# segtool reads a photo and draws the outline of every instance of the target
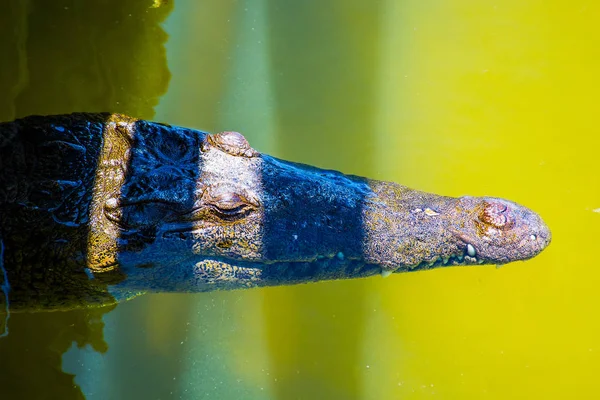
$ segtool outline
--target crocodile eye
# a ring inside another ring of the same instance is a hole
[[[232,205],[215,204],[210,206],[215,214],[220,218],[224,220],[231,221],[239,220],[244,217],[252,211],[252,208],[246,204]]]
[[[244,193],[244,194],[222,188],[216,188],[218,189],[208,190],[204,193],[203,200],[210,210],[220,219],[228,221],[235,221],[245,217],[259,206],[256,200]]]

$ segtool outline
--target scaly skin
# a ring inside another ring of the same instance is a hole
[[[228,132],[212,135],[195,130],[164,125],[115,114],[73,114],[60,116],[30,117],[0,125],[0,238],[4,245],[4,268],[8,277],[11,309],[61,309],[110,303],[143,292],[179,291],[194,292],[371,276],[456,265],[502,264],[535,256],[549,244],[552,235],[540,217],[529,209],[506,200],[488,197],[447,197],[421,192],[393,183],[377,181],[283,161],[254,151],[240,133]]]

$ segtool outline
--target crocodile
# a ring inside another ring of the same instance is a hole
[[[76,113],[67,115],[32,116],[0,124],[0,291],[11,310],[56,310],[112,304],[145,292],[195,292],[292,284],[335,279],[356,278],[461,265],[499,265],[536,256],[551,242],[550,230],[538,214],[514,202],[494,197],[449,197],[419,191],[400,185],[286,161],[255,151],[240,132],[222,132],[216,134],[109,113]]]

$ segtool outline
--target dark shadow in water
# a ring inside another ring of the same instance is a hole
[[[279,123],[277,131],[282,133],[277,139],[280,156],[287,159],[302,157],[302,161],[320,167],[345,166],[344,171],[352,173],[358,159],[363,174],[373,157],[373,148],[370,144],[374,134],[375,90],[377,86],[380,3],[357,0],[344,0],[324,2],[317,0],[290,2],[271,0],[268,4],[272,71],[274,80],[276,112]],[[266,295],[265,310],[267,322],[266,330],[271,360],[271,375],[278,378],[273,390],[279,399],[303,398],[352,399],[361,396],[362,355],[364,316],[364,283],[359,281],[345,281],[291,288],[285,291],[273,291]],[[337,151],[340,141],[345,141],[342,152]]]
[[[85,2],[74,0],[5,0],[0,3],[0,51],[2,62],[0,70],[0,122],[33,114],[60,114],[78,111],[95,112],[118,112],[142,118],[151,118],[160,96],[165,93],[170,78],[164,45],[168,36],[159,25],[173,9],[173,1],[162,1],[162,7],[152,8],[154,0],[112,0]]]
[[[0,398],[5,399],[84,399],[81,389],[74,383],[74,375],[62,372],[62,356],[75,342],[78,347],[90,345],[94,350],[103,353],[108,349],[103,337],[103,327],[102,316],[115,307],[104,307],[95,309],[33,314],[23,313],[12,314],[9,321],[10,329],[9,335],[0,339]]]
[[[164,43],[168,37],[159,25],[172,10],[173,2],[164,0],[159,8],[152,8],[154,0],[138,1],[109,0],[98,2],[83,2],[75,0],[7,0],[0,3],[0,51],[2,62],[0,70],[0,121],[6,121],[32,114],[57,114],[78,111],[103,111],[120,112],[144,118],[152,118],[158,99],[166,90],[170,76],[167,67]],[[48,313],[13,313],[8,324],[10,335],[0,339],[0,399],[83,399],[82,391],[73,382],[73,375],[61,371],[62,355],[75,342],[79,346],[91,345],[97,351],[106,351],[106,344],[103,339],[101,318],[110,308]]]

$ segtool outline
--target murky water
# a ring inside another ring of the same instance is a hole
[[[541,213],[553,230],[553,244],[536,259],[503,267],[457,268],[371,279],[241,291],[188,295],[147,295],[120,305],[102,316],[102,311],[12,315],[10,336],[0,339],[0,398],[180,399],[419,399],[594,398],[600,387],[596,376],[600,366],[600,326],[598,318],[600,271],[596,255],[600,236],[600,136],[597,127],[600,58],[598,53],[600,5],[593,1],[541,2],[344,0],[288,2],[266,0],[86,2],[9,0],[0,6],[0,120],[8,120],[25,115],[85,111],[113,111],[211,131],[240,130],[255,148],[279,157],[379,179],[396,181],[419,189],[449,195],[491,195],[512,199]]]

